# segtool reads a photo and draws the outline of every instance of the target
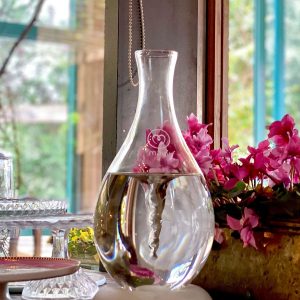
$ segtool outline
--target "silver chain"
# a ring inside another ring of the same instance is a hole
[[[135,83],[133,79],[132,66],[132,53],[133,35],[133,31],[132,27],[133,23],[133,0],[129,0],[129,8],[128,31],[129,35],[128,52],[128,63],[129,79],[132,86],[134,87],[138,86],[138,82]],[[142,37],[142,49],[145,49],[145,37],[146,39],[145,32],[144,12],[143,5],[143,0],[139,0],[140,12],[141,16],[140,17],[141,21]]]

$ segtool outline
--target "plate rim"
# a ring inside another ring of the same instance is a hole
[[[41,263],[44,261],[51,261],[53,262],[58,261],[69,262],[70,265],[62,267],[61,266],[56,268],[50,268],[46,270],[41,266],[42,269],[38,272],[39,267],[35,269],[38,270],[33,273],[27,272],[23,274],[22,273],[16,274],[9,274],[9,272],[4,274],[0,274],[0,283],[24,281],[35,280],[59,277],[75,273],[79,269],[80,265],[80,261],[73,259],[60,258],[44,257],[16,257],[12,256],[10,257],[0,257],[0,267],[1,265],[1,261],[10,260],[15,260],[20,261],[24,260],[41,261]]]

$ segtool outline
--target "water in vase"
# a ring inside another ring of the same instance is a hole
[[[213,237],[213,230],[212,225],[213,211],[208,193],[201,182],[202,178],[196,174],[152,174],[108,173],[102,186],[95,215],[95,237],[98,242],[98,250],[101,256],[101,260],[107,270],[121,285],[133,287],[149,284],[168,285],[173,289],[191,280],[192,276],[200,270],[209,253]]]

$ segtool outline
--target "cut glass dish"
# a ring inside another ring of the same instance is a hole
[[[22,294],[22,298],[27,300],[38,299],[77,299],[84,300],[93,299],[99,289],[95,281],[86,274],[81,268],[79,271],[71,275],[49,279],[32,281],[27,284],[23,290]]]
[[[67,205],[65,201],[59,200],[47,200],[25,197],[27,198],[14,199],[0,198],[0,217],[19,216],[41,216],[60,215],[65,214],[67,209]]]

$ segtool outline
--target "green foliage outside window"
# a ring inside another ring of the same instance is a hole
[[[253,129],[254,107],[254,88],[253,84],[254,80],[253,74],[254,54],[254,22],[255,18],[254,11],[254,0],[230,0],[229,34],[229,139],[232,144],[239,144],[243,153],[248,145],[253,145],[254,127]],[[300,124],[300,44],[299,27],[300,29],[300,4],[298,0],[291,0],[287,1],[283,1],[284,5],[284,63],[285,69],[284,82],[285,88],[284,92],[286,113],[290,114],[294,117],[296,124]],[[265,0],[265,86],[266,124],[270,124],[273,120],[274,77],[274,42],[275,36],[274,25],[274,0]]]
[[[15,165],[15,179],[19,196],[28,195],[41,198],[47,198],[66,199],[66,191],[67,127],[67,114],[62,122],[47,120],[40,122],[35,122],[34,117],[29,114],[26,122],[18,120],[18,110],[22,109],[22,105],[37,107],[45,106],[58,105],[67,113],[67,104],[69,80],[69,67],[73,59],[73,50],[67,45],[25,40],[20,45],[9,63],[7,71],[0,79],[0,148],[13,154]],[[10,0],[0,2],[0,21],[26,24],[32,14],[37,1]],[[1,36],[1,26],[0,29],[0,65],[1,65],[16,39]],[[51,22],[50,14],[51,10],[46,7],[40,22],[44,23]],[[44,5],[49,5],[50,1],[46,1]],[[11,121],[15,118],[15,124]],[[51,120],[51,110],[49,114]]]

